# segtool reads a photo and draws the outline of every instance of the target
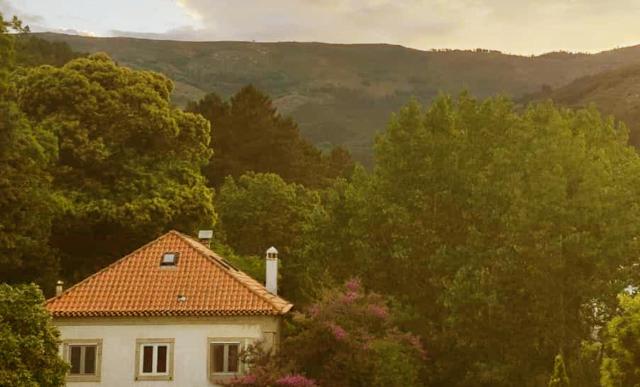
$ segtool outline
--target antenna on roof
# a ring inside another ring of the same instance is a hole
[[[213,230],[200,230],[198,233],[198,238],[201,243],[208,247],[210,247],[212,236],[213,238]]]

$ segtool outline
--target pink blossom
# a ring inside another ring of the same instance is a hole
[[[421,358],[426,359],[427,357],[427,353],[419,337],[414,335],[409,334],[407,338],[407,339],[409,343],[420,356]]]
[[[345,285],[346,289],[350,291],[351,292],[360,292],[362,288],[360,279],[355,278],[353,278],[348,281],[347,281]]]
[[[309,315],[314,318],[318,317],[318,316],[320,313],[320,307],[316,304],[315,304],[308,308]]]
[[[301,375],[289,375],[281,378],[276,381],[276,386],[289,387],[317,387],[314,381],[305,377]]]
[[[386,307],[385,306],[375,305],[370,305],[369,308],[369,313],[376,317],[377,317],[384,320],[388,317],[388,311]]]
[[[341,341],[345,340],[347,336],[347,332],[340,326],[336,324],[330,322],[329,327],[330,328],[332,333],[336,340]]]
[[[350,304],[355,300],[357,299],[359,295],[357,292],[353,291],[347,291],[342,297],[340,302],[346,305]]]

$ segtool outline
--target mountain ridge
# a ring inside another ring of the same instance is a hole
[[[65,41],[75,52],[106,52],[121,64],[164,73],[176,83],[172,101],[181,106],[212,91],[226,98],[247,84],[252,84],[271,95],[279,111],[297,121],[303,135],[323,149],[339,144],[347,146],[358,160],[371,165],[371,144],[376,134],[384,128],[391,114],[413,97],[426,104],[440,93],[456,94],[466,89],[480,98],[500,94],[517,98],[549,87],[555,89],[581,77],[640,62],[640,46],[613,49],[594,54],[582,53],[553,52],[534,56],[507,54],[492,50],[424,50],[384,43],[361,43],[351,44],[312,42],[184,41],[118,37],[89,37],[43,33],[38,36],[50,41]]]

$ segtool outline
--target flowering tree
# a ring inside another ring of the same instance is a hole
[[[250,374],[234,381],[233,385],[302,387],[323,386],[409,386],[420,385],[418,380],[426,355],[420,340],[415,336],[401,331],[394,322],[394,315],[387,300],[381,295],[365,292],[358,280],[350,280],[342,287],[326,291],[319,301],[302,313],[294,314],[291,333],[283,340],[281,351],[277,357],[254,354]]]

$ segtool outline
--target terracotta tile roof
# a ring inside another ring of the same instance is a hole
[[[243,315],[279,315],[287,313],[293,305],[266,290],[264,286],[246,274],[234,268],[220,257],[199,242],[176,231],[171,231],[151,242],[66,290],[62,294],[47,301],[46,306],[54,317],[159,316],[220,316]],[[176,266],[160,266],[161,259],[164,252],[176,252],[180,254]],[[178,301],[178,295],[187,296],[185,301]]]

